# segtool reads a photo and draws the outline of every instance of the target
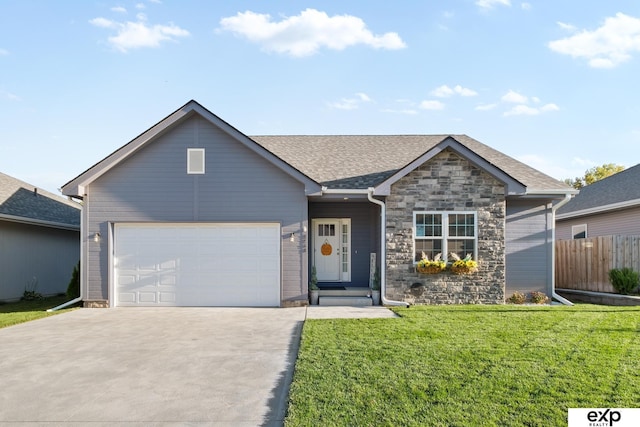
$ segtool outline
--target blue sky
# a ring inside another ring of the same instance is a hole
[[[62,185],[193,98],[246,134],[467,134],[558,179],[581,176],[587,168],[609,162],[630,166],[640,163],[640,3],[635,0],[581,1],[452,0],[448,1],[243,1],[107,0],[93,1],[1,0],[0,5],[0,171],[53,192]]]

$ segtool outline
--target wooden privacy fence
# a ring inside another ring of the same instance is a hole
[[[602,292],[616,292],[608,280],[608,271],[613,268],[630,268],[640,272],[640,236],[631,236],[617,235],[573,240],[556,240],[556,256],[555,263],[556,287],[561,288]]]

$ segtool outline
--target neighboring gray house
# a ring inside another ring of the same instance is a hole
[[[611,235],[640,235],[640,164],[581,188],[579,194],[557,211],[556,220],[556,237],[563,240]]]
[[[555,207],[576,192],[569,187],[465,135],[365,136],[247,136],[192,100],[148,130],[63,186],[63,194],[84,200],[81,279],[83,299],[88,306],[285,306],[307,304],[310,267],[315,266],[321,287],[368,287],[372,261],[381,269],[383,303],[502,303],[513,291],[553,293],[553,219]],[[470,253],[479,261],[479,272],[465,276],[448,274],[423,275],[414,270],[422,251],[429,254]]]
[[[53,295],[66,292],[73,269],[80,257],[80,205],[16,179],[0,172],[0,301],[18,300],[23,296],[25,289],[34,290],[44,295]],[[31,288],[37,284],[37,288]]]

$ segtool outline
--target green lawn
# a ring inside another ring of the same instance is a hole
[[[46,310],[57,306],[69,300],[68,296],[57,296],[48,298],[42,300],[24,301],[0,304],[0,328],[1,328],[61,313],[71,309],[68,308],[54,312],[46,312]]]
[[[578,305],[573,307],[497,306],[422,306],[396,310],[401,319],[309,320],[305,322],[300,350],[291,390],[286,426],[409,426],[561,426],[567,423],[567,407],[640,407],[640,307],[608,307],[589,305]]]

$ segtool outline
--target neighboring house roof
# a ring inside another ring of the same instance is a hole
[[[420,157],[451,139],[455,141],[524,186],[528,191],[558,193],[572,190],[566,184],[548,176],[535,169],[465,135],[349,135],[291,136],[252,136],[251,138],[315,180],[330,188],[351,189],[359,189],[377,186]]]
[[[79,229],[80,221],[80,205],[57,195],[53,194],[0,172],[0,220],[4,220],[50,226],[57,228],[74,229]]]
[[[616,209],[636,206],[640,206],[640,164],[637,165],[581,188],[579,194],[557,211],[556,219],[562,219],[598,213]]]

